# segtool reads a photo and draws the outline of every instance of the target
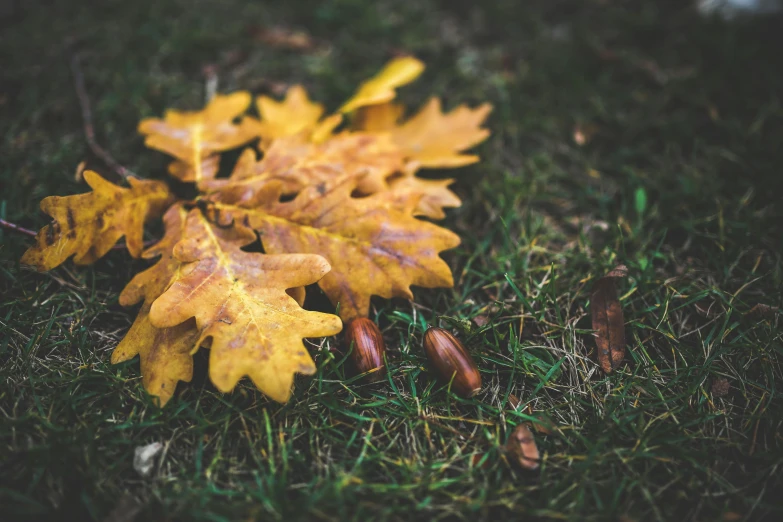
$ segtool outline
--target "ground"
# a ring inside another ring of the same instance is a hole
[[[0,252],[0,499],[4,520],[159,520],[398,519],[763,520],[782,516],[781,312],[753,307],[782,305],[783,47],[780,18],[723,20],[700,17],[686,2],[536,1],[451,2],[426,0],[369,2],[113,1],[19,3],[0,19],[2,75],[0,86],[0,217],[35,230],[48,221],[37,209],[41,198],[85,191],[75,177],[78,164],[109,171],[87,148],[68,62],[71,51],[80,53],[98,141],[125,166],[150,178],[163,178],[167,158],[144,148],[135,124],[170,107],[197,108],[204,102],[204,67],[217,70],[219,92],[247,89],[260,94],[297,81],[333,109],[395,53],[413,53],[429,65],[423,77],[400,95],[414,106],[436,93],[448,104],[492,102],[491,138],[477,149],[483,161],[458,172],[455,189],[466,201],[444,221],[464,239],[461,247],[444,255],[456,275],[453,290],[416,290],[416,302],[375,300],[373,311],[389,345],[390,380],[369,386],[354,381],[337,349],[340,339],[315,340],[311,351],[320,369],[314,378],[298,378],[293,399],[284,406],[268,401],[246,381],[228,396],[217,392],[206,377],[203,352],[196,357],[196,374],[162,410],[143,392],[137,360],[112,367],[108,357],[134,316],[116,302],[124,283],[147,264],[114,252],[88,269],[68,264],[42,275],[17,263],[30,238],[3,230]],[[590,318],[590,291],[594,280],[622,262],[631,275],[619,283],[626,323],[627,363],[607,377],[596,364]],[[484,390],[471,400],[459,399],[432,378],[420,347],[424,323],[449,326],[465,341],[482,371]],[[536,433],[543,460],[537,473],[513,468],[500,450],[516,423],[549,418],[556,427],[549,434]],[[267,46],[255,37],[263,27],[278,25],[306,31],[319,43],[316,52],[304,53]],[[133,469],[134,448],[154,442],[165,446],[149,478]],[[522,400],[518,411],[509,404],[510,393]]]

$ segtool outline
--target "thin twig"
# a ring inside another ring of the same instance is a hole
[[[130,176],[139,178],[136,174],[120,164],[103,148],[98,144],[95,138],[90,101],[85,88],[83,74],[80,67],[78,54],[72,53],[70,63],[74,81],[74,85],[81,109],[83,122],[84,134],[88,145],[94,154],[104,161],[114,172],[124,179],[126,179]]]
[[[34,230],[27,229],[16,224],[0,218],[0,228],[14,232],[31,237],[35,237],[37,234]],[[126,243],[120,243],[113,246],[111,250],[121,250],[126,248]],[[148,240],[143,243],[145,249],[146,248],[154,244],[159,240],[154,239],[152,240]]]
[[[204,67],[202,72],[205,76],[205,103],[208,104],[216,96],[218,85],[217,65],[211,64]]]
[[[15,232],[32,237],[36,236],[36,232],[7,221],[3,219],[0,219],[0,228],[1,228]]]

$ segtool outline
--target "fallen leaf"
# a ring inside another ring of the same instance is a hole
[[[286,402],[290,396],[294,373],[311,374],[315,372],[315,365],[302,342],[302,338],[329,336],[338,333],[343,328],[338,317],[328,314],[303,310],[285,290],[315,283],[329,271],[329,264],[321,256],[306,254],[275,255],[245,252],[240,249],[256,240],[252,230],[236,223],[229,228],[209,222],[199,209],[194,209],[187,215],[184,238],[173,249],[174,258],[183,264],[178,276],[163,294],[154,301],[149,314],[152,325],[158,328],[174,327],[194,317],[200,334],[194,350],[207,338],[211,338],[209,376],[216,388],[225,393],[231,391],[242,377],[247,375],[264,394],[279,402]]]
[[[394,129],[404,113],[404,105],[390,102],[362,107],[358,110],[354,118],[353,126],[358,129],[368,132],[382,132]]]
[[[35,266],[40,271],[50,270],[74,255],[74,263],[83,265],[93,263],[107,253],[119,239],[125,236],[127,249],[133,257],[140,257],[143,247],[143,225],[147,219],[159,215],[171,197],[165,184],[157,181],[147,181],[129,177],[130,188],[126,189],[110,183],[93,171],[85,171],[83,175],[86,182],[94,191],[88,193],[65,197],[51,196],[41,201],[41,209],[55,220],[36,235],[36,245],[28,249],[21,259],[21,263]]]
[[[374,77],[362,83],[356,94],[347,101],[338,111],[344,113],[351,112],[361,107],[389,102],[396,96],[395,89],[415,80],[424,71],[424,64],[413,57],[407,56],[393,59]]]
[[[508,440],[505,447],[508,454],[514,458],[514,462],[524,469],[529,470],[534,470],[539,467],[540,455],[533,434],[525,422],[516,426]]]
[[[349,197],[355,188],[355,179],[332,185],[324,184],[306,187],[292,202],[279,203],[282,188],[279,183],[269,184],[250,201],[244,201],[237,205],[219,203],[215,207],[229,219],[247,224],[261,235],[265,251],[271,253],[303,252],[322,255],[331,265],[332,269],[318,284],[334,304],[340,306],[340,315],[345,321],[368,314],[371,296],[414,298],[409,286],[438,287],[452,287],[453,281],[449,266],[438,256],[441,251],[456,247],[460,241],[452,232],[389,207],[384,193],[358,199]]]
[[[389,132],[394,142],[400,149],[408,162],[412,163],[415,168],[453,168],[465,166],[478,161],[479,157],[475,155],[461,154],[461,152],[483,142],[489,135],[489,131],[481,127],[493,107],[486,103],[474,109],[461,105],[446,114],[442,112],[440,99],[432,98],[417,114],[400,125],[383,130]],[[364,125],[371,129],[378,124],[366,118]]]
[[[261,117],[257,125],[257,132],[263,139],[271,141],[277,138],[295,135],[306,130],[313,130],[322,116],[324,110],[323,105],[310,101],[304,88],[300,85],[294,85],[287,90],[284,100],[280,102],[266,96],[260,96],[255,100]]]
[[[614,279],[626,277],[628,273],[626,266],[620,265],[596,282],[591,297],[592,326],[596,332],[595,336],[599,363],[604,372],[609,374],[620,365],[625,355],[625,341],[624,318],[621,304],[617,296]]]
[[[344,117],[340,114],[334,114],[325,118],[315,127],[310,136],[310,141],[314,143],[322,143],[328,139],[333,137],[334,130],[342,123]]]
[[[244,151],[230,177],[226,179],[204,180],[200,185],[201,189],[207,192],[222,194],[221,199],[239,200],[252,198],[257,191],[261,190],[271,181],[282,182],[284,194],[294,194],[308,186],[351,179],[357,179],[357,190],[363,194],[370,194],[389,190],[389,185],[386,180],[403,166],[402,156],[387,136],[356,133],[346,133],[334,137],[323,143],[314,143],[297,136],[291,136],[275,140],[262,159],[258,162],[251,150]],[[437,193],[431,189],[433,198]]]
[[[395,207],[405,212],[418,216],[424,216],[437,220],[445,218],[444,208],[458,208],[461,204],[461,200],[448,188],[454,181],[453,179],[433,180],[424,179],[413,176],[401,176],[389,181],[389,197]]]
[[[144,387],[149,394],[158,397],[161,407],[165,405],[173,395],[178,381],[190,382],[193,372],[193,362],[191,352],[200,335],[193,319],[169,328],[157,328],[150,322],[149,313],[152,304],[179,274],[180,263],[173,256],[174,245],[181,240],[184,230],[186,212],[182,206],[172,206],[164,217],[166,232],[162,239],[144,252],[143,257],[148,258],[160,257],[156,264],[135,276],[120,294],[119,303],[124,306],[131,306],[143,300],[142,306],[135,321],[126,335],[112,353],[111,362],[116,364],[139,355]]]
[[[169,154],[192,167],[192,173],[180,167],[174,168],[172,173],[181,172],[188,172],[186,181],[198,181],[209,177],[210,172],[202,171],[202,160],[216,153],[236,148],[257,137],[257,123],[248,118],[243,118],[238,124],[233,122],[247,110],[251,100],[248,92],[237,92],[232,94],[215,96],[203,110],[190,112],[171,110],[167,110],[163,119],[149,118],[142,120],[137,131],[146,136],[145,141],[146,146]]]
[[[195,182],[201,180],[206,180],[215,178],[219,169],[220,161],[220,157],[217,153],[209,156],[203,157],[199,165],[197,166],[188,162],[179,160],[172,162],[168,165],[168,170],[169,174],[182,181],[189,182]]]

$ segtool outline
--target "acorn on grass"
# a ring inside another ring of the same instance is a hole
[[[431,326],[425,333],[423,347],[430,362],[443,382],[451,382],[451,389],[458,395],[464,398],[471,398],[481,390],[481,378],[478,368],[470,355],[459,340],[446,330]]]
[[[377,325],[371,320],[367,318],[356,318],[351,321],[346,328],[345,339],[346,350],[351,350],[351,359],[358,373],[361,374],[373,371],[365,376],[366,382],[377,382],[383,379],[386,370],[384,361],[385,347],[384,339]]]

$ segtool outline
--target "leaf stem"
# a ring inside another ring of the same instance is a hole
[[[15,232],[32,237],[36,236],[36,232],[25,228],[0,218],[0,228],[8,230]]]

